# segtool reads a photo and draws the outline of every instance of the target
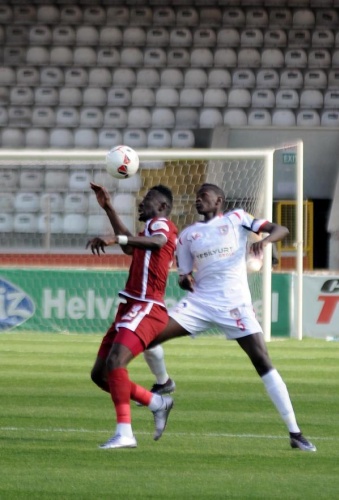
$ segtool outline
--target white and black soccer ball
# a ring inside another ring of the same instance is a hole
[[[123,179],[128,178],[132,176],[138,171],[139,167],[139,159],[138,155],[135,150],[128,146],[124,145],[120,145],[113,148],[107,153],[106,158],[106,169],[109,174],[114,177],[119,179]]]

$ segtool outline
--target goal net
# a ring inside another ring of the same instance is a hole
[[[91,255],[85,243],[95,235],[107,235],[112,231],[106,216],[98,205],[95,197],[90,188],[90,181],[105,185],[111,193],[113,203],[126,226],[134,233],[138,231],[137,208],[139,202],[151,186],[161,183],[171,187],[174,197],[174,206],[171,218],[180,230],[198,219],[195,209],[195,192],[203,182],[218,184],[226,193],[227,211],[240,206],[257,217],[263,217],[272,220],[273,190],[273,161],[274,149],[248,150],[157,150],[139,150],[140,163],[139,173],[128,179],[118,180],[111,177],[105,171],[105,150],[25,150],[21,151],[1,150],[0,156],[0,243],[2,258],[1,274],[12,284],[10,273],[16,273],[12,266],[27,268],[34,266],[47,267],[65,278],[77,269],[81,269],[81,283],[86,273],[98,268],[99,279],[103,280],[102,289],[108,288],[107,296],[103,297],[88,280],[77,296],[76,291],[70,299],[68,287],[61,294],[50,287],[40,301],[41,313],[45,319],[41,322],[42,328],[70,331],[86,331],[100,308],[102,324],[96,320],[96,329],[90,331],[105,330],[108,320],[112,319],[117,305],[112,298],[123,286],[124,280],[120,273],[115,280],[110,279],[113,267],[119,272],[130,265],[118,246],[108,250],[107,255],[99,258]],[[265,248],[264,263],[262,270],[249,276],[251,291],[257,315],[263,327],[266,339],[270,339],[271,315],[271,245]],[[172,305],[181,295],[173,272],[168,288],[168,306]],[[67,310],[70,317],[66,326],[58,325],[57,317],[67,316]],[[72,277],[72,287],[77,282],[77,278]],[[46,297],[50,299],[50,306],[46,305]]]

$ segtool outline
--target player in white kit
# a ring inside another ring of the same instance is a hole
[[[287,228],[263,219],[257,219],[240,208],[224,214],[225,195],[219,187],[213,184],[203,184],[199,189],[196,196],[196,208],[198,213],[203,216],[203,220],[184,229],[180,235],[177,247],[177,255],[179,278],[179,285],[189,293],[169,312],[170,320],[164,331],[150,344],[148,348],[174,338],[189,335],[194,336],[214,327],[224,332],[227,338],[236,340],[249,357],[254,367],[261,378],[271,399],[289,430],[291,447],[306,451],[316,451],[316,447],[303,436],[297,423],[287,388],[279,373],[273,366],[269,356],[261,327],[255,316],[248,283],[246,268],[247,240],[249,232],[267,234],[264,238],[255,240],[249,251],[257,257],[261,255],[265,246],[283,239],[289,233]]]

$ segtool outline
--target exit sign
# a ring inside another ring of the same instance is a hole
[[[283,164],[295,164],[296,162],[296,153],[283,153],[282,157],[283,161]]]

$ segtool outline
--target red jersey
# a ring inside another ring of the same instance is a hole
[[[153,251],[137,248],[133,248],[133,256],[125,289],[120,293],[125,296],[148,302],[154,302],[164,306],[164,298],[169,270],[173,262],[176,248],[178,230],[176,226],[168,219],[161,217],[157,217],[146,221],[144,230],[138,236],[152,236],[157,234],[161,234],[165,236],[167,240],[165,244],[161,249]]]

